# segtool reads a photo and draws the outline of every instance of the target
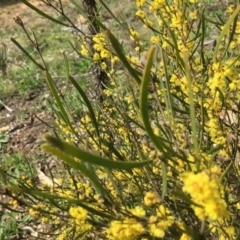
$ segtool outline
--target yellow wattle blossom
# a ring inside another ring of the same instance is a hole
[[[133,41],[139,38],[140,34],[135,30],[132,28],[130,28],[129,32],[130,30],[130,39]]]
[[[144,27],[149,28],[147,27],[152,27],[153,26],[153,22],[149,20],[145,19],[144,19],[143,23],[144,21]]]
[[[234,226],[228,225],[230,226],[226,226],[224,225],[223,227],[223,221],[216,221],[218,222],[213,222],[209,224],[209,228],[210,228],[212,233],[218,233],[219,239],[225,240],[226,239],[236,239],[236,230]],[[228,236],[227,238],[226,236],[226,232]]]
[[[65,240],[67,238],[68,232],[69,231],[65,230],[55,239],[58,240]]]
[[[146,212],[141,206],[137,206],[134,208],[129,210],[134,216],[139,217],[145,217],[146,216]]]
[[[192,238],[185,233],[183,233],[180,238],[180,240],[192,240]]]
[[[152,36],[150,40],[151,42],[151,43],[155,44],[159,43],[161,39],[160,38],[159,36]]]
[[[46,223],[49,222],[49,218],[43,217],[42,216],[41,220],[42,223]]]
[[[102,59],[111,58],[111,53],[106,47],[107,43],[105,37],[103,33],[97,33],[93,38],[93,43],[94,41],[93,47],[97,52],[93,54],[93,60],[95,61],[99,60],[100,57]],[[106,70],[105,67],[102,67],[103,70]]]
[[[84,221],[83,222],[86,220],[87,216],[87,211],[81,207],[71,207],[69,211],[69,214],[74,218],[80,221]]]
[[[144,5],[145,1],[146,0],[136,0],[136,4],[138,7],[142,7]]]
[[[197,14],[197,10],[194,11],[189,13],[189,15],[190,19],[195,20],[196,20],[198,15]]]
[[[144,198],[144,203],[146,206],[150,206],[158,203],[159,201],[159,200],[155,193],[149,192],[147,192]]]
[[[80,234],[89,230],[92,228],[92,225],[91,225],[86,221],[88,212],[83,208],[81,207],[71,207],[69,211],[69,214],[75,219],[71,220],[76,224],[76,230],[75,230],[77,234]],[[71,226],[73,224],[72,222]]]
[[[163,229],[162,228],[158,228],[160,227],[156,224],[151,224],[149,228],[151,236],[159,238],[163,238],[165,235],[165,233]]]
[[[94,61],[99,61],[100,59],[100,57],[99,53],[94,53],[93,58]]]
[[[165,232],[174,222],[174,218],[171,214],[169,210],[169,209],[162,205],[160,205],[156,210],[156,216],[151,216],[149,219],[149,225],[148,223],[149,231],[150,235],[154,237],[162,238],[165,236]]]
[[[192,206],[196,215],[202,220],[205,218],[209,218],[212,221],[220,220],[223,218],[228,216],[227,206],[223,199],[222,200],[221,194],[219,188],[220,188],[220,184],[217,178],[212,179],[211,173],[207,173],[205,170],[196,174],[192,172],[187,172],[182,174],[183,187],[183,191],[189,193],[191,197],[194,202],[201,206]]]
[[[144,233],[145,230],[142,224],[138,222],[137,221],[135,218],[128,218],[123,221],[112,221],[108,230],[107,231],[107,235],[108,239],[113,240],[133,240],[137,237]]]
[[[110,58],[111,56],[111,54],[108,50],[104,49],[100,52],[101,59],[102,58]]]
[[[215,199],[213,198],[212,200],[208,200],[205,204],[205,213],[207,217],[213,221],[223,218],[228,216],[227,207],[227,206],[224,200],[222,199]]]
[[[150,11],[154,13],[155,13],[162,8],[165,4],[165,0],[153,0],[150,5],[149,8]]]
[[[136,13],[136,17],[137,16],[142,19],[145,19],[146,17],[146,13],[144,11],[140,10],[139,9]]]
[[[32,217],[36,217],[40,215],[39,211],[38,211],[34,209],[30,208],[29,211],[29,215],[34,216]]]
[[[10,203],[8,204],[12,205],[13,208],[16,209],[19,207],[19,204],[17,200],[12,200],[8,202]]]
[[[234,5],[229,5],[226,12],[230,14],[232,14],[233,13],[235,9]]]
[[[84,56],[88,56],[89,55],[89,51],[86,46],[86,42],[83,42],[85,43],[81,45],[81,54]]]
[[[102,62],[101,65],[101,69],[105,71],[107,70],[107,64],[104,62]]]
[[[158,122],[161,127],[161,133],[167,129],[167,137],[171,146],[179,153],[179,157],[168,159],[167,173],[168,187],[174,190],[182,188],[191,198],[194,203],[191,207],[200,221],[196,221],[196,217],[188,209],[183,200],[169,191],[167,197],[175,204],[168,203],[171,211],[164,206],[159,204],[160,200],[157,194],[153,192],[153,185],[161,195],[163,169],[161,164],[164,154],[154,148],[149,140],[145,129],[120,118],[123,113],[137,122],[141,123],[137,101],[139,88],[131,84],[122,66],[115,54],[108,38],[102,33],[93,36],[93,53],[90,53],[93,61],[99,61],[103,70],[107,70],[111,81],[103,92],[103,96],[112,96],[103,101],[98,113],[99,137],[96,132],[89,114],[84,109],[81,113],[81,122],[74,127],[79,135],[79,147],[98,153],[102,156],[118,161],[122,158],[127,161],[141,160],[138,150],[148,159],[153,159],[153,163],[149,169],[150,176],[146,176],[147,172],[145,168],[136,168],[132,170],[131,174],[126,171],[110,170],[117,182],[117,186],[121,192],[124,203],[120,199],[113,182],[109,180],[109,175],[100,167],[93,168],[94,172],[116,203],[116,208],[103,199],[95,190],[84,176],[76,177],[76,183],[71,179],[63,185],[68,189],[53,187],[54,191],[61,196],[83,199],[96,210],[112,214],[118,220],[110,222],[85,210],[77,207],[71,207],[69,213],[74,218],[69,218],[58,240],[67,238],[72,229],[67,227],[75,227],[77,235],[92,228],[91,235],[97,238],[115,240],[120,239],[146,239],[170,237],[173,232],[178,233],[177,239],[186,240],[192,239],[187,234],[187,226],[178,226],[179,218],[174,218],[173,212],[176,216],[180,215],[183,222],[200,226],[202,220],[206,220],[205,229],[215,236],[220,239],[235,239],[237,230],[232,226],[235,220],[233,214],[228,218],[227,206],[232,213],[240,208],[240,204],[235,204],[238,199],[233,190],[233,182],[228,185],[228,176],[224,176],[224,187],[220,182],[221,168],[225,167],[228,162],[222,161],[218,155],[232,158],[233,146],[229,146],[227,140],[228,132],[225,125],[219,115],[223,107],[227,109],[238,103],[240,86],[238,83],[240,78],[238,57],[234,59],[235,52],[239,51],[240,35],[240,21],[236,23],[236,31],[238,35],[234,35],[230,45],[230,51],[221,56],[221,51],[225,50],[224,40],[221,43],[215,61],[211,57],[211,50],[205,56],[205,49],[201,49],[200,40],[205,40],[202,33],[196,36],[195,29],[199,24],[202,5],[193,5],[180,0],[174,0],[170,3],[165,0],[136,0],[137,10],[135,18],[151,28],[141,41],[141,33],[130,27],[126,32],[133,42],[128,46],[122,44],[123,51],[133,68],[141,69],[144,65],[141,59],[148,47],[149,43],[159,45],[155,48],[161,48],[162,54],[157,53],[151,72],[156,79],[156,89],[157,97],[149,93],[149,99],[159,100],[159,108],[156,112],[155,103],[149,111]],[[187,74],[178,59],[177,54],[181,57],[189,57],[190,72],[197,126],[197,131],[203,127],[199,152],[200,165],[198,170],[196,157],[191,148],[192,144],[192,133],[188,116],[189,96],[189,86]],[[72,131],[65,122],[59,127],[67,142],[74,143]],[[170,95],[173,94],[173,106],[172,113],[166,109],[170,102],[170,96],[165,97],[168,91],[165,87],[165,83],[169,84]],[[111,144],[115,152],[100,142],[102,138]],[[222,149],[213,155],[211,149],[217,145],[221,145]],[[89,52],[83,40],[82,53],[87,56]],[[233,124],[230,129],[232,134],[240,130]],[[153,127],[154,134],[159,136],[159,127]],[[54,217],[53,222],[59,224],[60,218]],[[90,220],[96,221],[96,227],[89,224]],[[178,177],[182,173],[183,186]],[[224,199],[225,195],[229,194],[227,204]],[[175,220],[176,231],[171,229]],[[235,163],[240,163],[237,155]],[[146,193],[142,202],[142,192]],[[192,4],[199,0],[190,0]],[[221,165],[212,167],[213,163]],[[231,176],[230,181],[236,180]],[[177,205],[177,213],[174,212]],[[231,8],[229,13],[235,9]]]
[[[130,62],[131,63],[134,65],[140,66],[141,65],[140,61],[137,57],[131,56],[127,56],[127,58]]]

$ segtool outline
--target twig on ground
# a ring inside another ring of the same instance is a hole
[[[9,112],[13,112],[13,110],[7,106],[0,100],[0,104],[2,104]]]

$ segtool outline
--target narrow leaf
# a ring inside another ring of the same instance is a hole
[[[75,160],[59,150],[53,147],[47,145],[43,145],[42,147],[45,151],[54,155],[61,159],[69,165],[76,170],[80,171],[82,174],[89,178],[96,190],[96,191],[104,197],[108,197],[109,200],[110,196],[102,186],[97,177],[82,164],[79,162],[75,161]]]
[[[141,82],[141,81],[138,75],[136,70],[132,68],[132,67],[126,57],[119,42],[115,36],[108,30],[106,33],[113,47],[116,52],[117,55],[122,62],[125,66],[129,72],[139,85]]]
[[[114,146],[113,143],[109,142],[104,139],[100,138],[101,143],[109,149],[118,159],[124,161],[124,158]]]
[[[84,235],[86,235],[86,233],[87,233],[91,230],[88,229],[84,231],[79,234],[73,239],[76,239],[74,240],[83,239]]]
[[[43,70],[44,72],[45,68],[35,61],[35,59],[19,44],[21,43],[16,42],[18,41],[12,38],[11,39],[11,40],[24,54],[34,63],[42,70]]]
[[[108,28],[96,17],[95,16],[95,21],[99,27],[103,29],[105,32]]]
[[[3,184],[7,184],[7,177],[5,172],[1,167],[0,170],[0,179]]]
[[[107,4],[104,3],[104,1],[100,0],[101,3],[104,7],[109,13],[112,17],[114,20],[115,18],[115,21],[119,23],[120,26],[124,25],[119,21],[119,20],[113,13],[107,5]]]
[[[20,188],[16,186],[8,186],[7,188],[10,190],[21,193],[27,193],[33,196],[37,196],[41,197],[45,199],[52,200],[50,199],[58,200],[56,199],[67,201],[69,204],[74,205],[80,206],[88,211],[88,212],[101,217],[113,220],[116,220],[116,217],[113,216],[103,212],[98,211],[95,209],[87,205],[87,204],[85,201],[77,199],[63,197],[63,196],[54,195],[47,192],[45,192],[38,190],[34,190],[26,188]]]
[[[56,101],[64,120],[71,129],[74,134],[75,132],[75,131],[69,119],[68,114],[66,111],[60,98],[57,91],[52,79],[51,76],[48,71],[45,71],[46,80],[51,91]]]
[[[65,53],[62,55],[64,56],[64,60],[66,69],[66,85],[65,90],[63,94],[64,96],[67,91],[69,86],[69,66],[68,59]]]
[[[99,132],[98,125],[95,115],[93,108],[88,98],[85,93],[80,86],[75,80],[72,76],[69,75],[69,79],[81,96],[85,103],[89,111],[92,122],[95,128],[96,132],[98,136],[100,135]]]
[[[70,0],[71,3],[75,6],[79,13],[83,15],[84,13],[84,11],[80,6],[75,0]]]
[[[198,170],[200,165],[199,152],[198,135],[197,136],[196,118],[194,101],[194,95],[192,85],[192,80],[190,71],[189,60],[187,56],[185,54],[184,56],[185,73],[188,83],[188,94],[190,111],[191,129],[192,133],[192,137],[194,148],[195,153],[197,161],[196,162],[197,168]]]
[[[150,78],[150,72],[153,60],[153,56],[155,49],[156,48],[152,47],[151,48],[149,51],[149,52],[146,64],[144,70],[142,78],[142,80],[140,92],[140,107],[141,115],[145,129],[147,133],[156,147],[161,151],[163,151],[164,148],[163,147],[160,143],[158,138],[155,135],[153,131],[149,120],[148,107],[148,89]]]
[[[124,202],[123,195],[118,186],[115,180],[114,180],[112,172],[107,168],[105,168],[105,170],[107,174],[107,176],[113,187],[118,195],[122,202]]]
[[[142,167],[148,164],[152,163],[152,161],[150,160],[136,162],[132,162],[114,161],[88,152],[84,150],[62,141],[56,138],[49,135],[46,135],[46,140],[54,146],[61,150],[65,153],[89,163],[109,168],[116,169],[129,170],[133,168],[137,168]],[[44,146],[44,149],[49,149],[50,146]]]
[[[230,26],[239,12],[240,10],[240,4],[239,4],[233,13],[230,17],[226,24],[225,24],[219,37],[218,37],[216,46],[214,56],[216,57],[218,53],[219,49],[219,48],[221,41],[228,31],[229,31],[230,27]]]
[[[167,175],[166,162],[165,164],[162,160],[161,164],[162,174],[163,185],[162,194],[162,200],[164,200],[165,195],[166,197],[167,191]]]
[[[202,208],[202,206],[198,204],[191,200],[191,198],[190,198],[184,193],[177,190],[178,191],[171,191],[171,196],[179,197],[180,198],[186,202],[187,203],[191,205],[195,205],[194,206]]]
[[[228,165],[226,169],[223,173],[220,178],[220,180],[221,182],[228,173],[231,169],[233,167],[234,161],[231,161],[229,165]]]

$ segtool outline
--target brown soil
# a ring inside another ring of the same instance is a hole
[[[32,10],[20,1],[1,1],[0,6],[0,17],[1,27],[7,27],[11,26],[15,23],[14,18],[18,17],[17,16],[21,18],[24,23],[28,23],[31,19],[31,22],[36,20],[37,18],[40,19],[39,15]],[[40,0],[30,0],[29,2],[36,7],[40,9],[45,12],[51,12],[52,10],[44,5]]]
[[[51,123],[51,119],[50,114],[46,112],[45,105],[47,94],[47,89],[45,93],[39,92],[29,93],[29,97],[26,99],[20,96],[12,96],[6,99],[0,98],[6,106],[10,108],[12,112],[4,107],[0,107],[0,138],[3,134],[9,139],[3,148],[0,144],[0,154],[10,154],[14,152],[19,152],[32,155],[42,142],[42,134],[50,129],[42,122],[38,118],[45,122]],[[15,23],[14,18],[19,16],[26,25],[29,23],[32,26],[39,23],[43,18],[20,1],[14,0],[5,0],[7,1],[0,0],[0,20],[1,24],[0,28],[7,32]],[[53,10],[47,7],[39,0],[30,0],[29,2],[46,13],[50,13],[53,14]]]
[[[46,101],[48,97],[48,93],[43,96],[41,95],[36,95],[30,96],[27,100],[20,96],[15,96],[9,99],[4,100],[4,104],[8,107],[3,107],[0,110],[0,133],[5,132],[4,134],[8,140],[7,144],[0,149],[0,154],[10,154],[18,152],[30,156],[39,151],[39,145],[43,142],[42,135],[51,129],[46,124],[42,123],[45,122],[51,126],[51,116],[46,110]],[[12,111],[9,111],[9,107]]]

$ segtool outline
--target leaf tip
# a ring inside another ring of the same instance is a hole
[[[47,133],[48,134],[44,134],[43,137],[46,141],[50,142],[52,137],[51,135]]]
[[[45,151],[47,150],[48,145],[47,144],[43,144],[42,146],[41,144],[41,149]]]

